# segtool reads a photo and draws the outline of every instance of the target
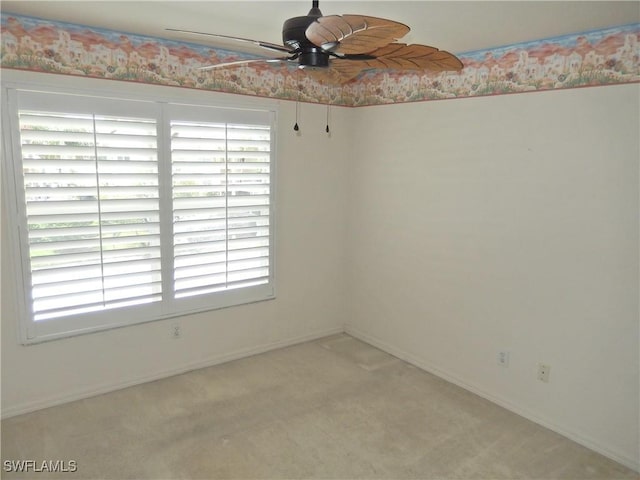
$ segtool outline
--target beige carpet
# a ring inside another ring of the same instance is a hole
[[[638,474],[567,439],[457,387],[348,336],[338,335],[17,417],[2,421],[2,460],[31,459],[77,461],[77,472],[64,474],[10,474],[3,471],[3,478],[129,478],[134,479],[301,478],[454,479],[605,479],[638,478]]]

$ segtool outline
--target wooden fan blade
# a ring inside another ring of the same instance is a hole
[[[199,68],[199,70],[206,71],[221,68],[243,65],[262,62],[269,63],[276,63],[289,60],[289,57],[281,57],[283,58],[271,59],[250,59],[219,63],[219,64],[205,66]]]
[[[428,71],[460,71],[463,67],[462,62],[455,56],[448,52],[439,50],[437,48],[418,44],[410,45],[398,43],[393,43],[370,52],[366,55],[376,57],[373,59],[357,60],[356,58],[352,61],[364,64],[364,68],[409,70]]]
[[[167,28],[164,30],[175,32],[192,35],[195,35],[211,37],[217,39],[243,44],[256,46],[265,49],[279,52],[294,53],[291,49],[284,46],[268,42],[224,35],[202,32],[177,29]]]
[[[391,43],[407,34],[411,29],[404,24],[381,18],[358,15],[333,15],[320,17],[308,27],[305,33],[308,39],[314,44],[326,50],[341,54],[360,54],[367,53]]]

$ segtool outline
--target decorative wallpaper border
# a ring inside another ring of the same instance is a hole
[[[246,54],[190,43],[125,33],[30,17],[1,13],[0,67],[5,68],[164,85],[325,104],[352,106],[362,106],[525,92],[580,87],[640,82],[640,23],[459,54],[465,68],[459,73],[420,74],[404,71],[369,71],[342,87],[320,83],[292,65],[267,63],[204,71],[198,68],[211,64],[258,57]]]
[[[438,74],[417,75],[410,72],[369,72],[361,76],[356,84],[352,85],[349,94],[351,105],[356,106],[506,94],[514,93],[640,82],[640,23],[609,28],[458,54],[465,67],[461,72],[445,72]]]

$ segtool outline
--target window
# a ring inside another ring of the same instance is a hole
[[[273,238],[272,211],[273,131],[274,111],[235,109],[9,89],[7,94],[10,130],[5,144],[10,145],[12,165],[9,186],[16,223],[17,267],[24,293],[22,301],[22,333],[26,343],[273,298]]]

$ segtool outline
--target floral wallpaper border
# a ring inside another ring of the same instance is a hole
[[[350,83],[340,86],[320,83],[292,65],[262,63],[205,71],[198,68],[211,64],[258,57],[201,45],[29,17],[1,13],[0,67],[5,68],[164,85],[334,105],[361,106],[515,93],[546,90],[640,82],[640,23],[458,54],[465,67],[462,71],[425,74],[403,71],[368,71]]]

